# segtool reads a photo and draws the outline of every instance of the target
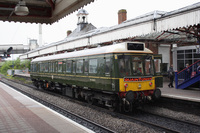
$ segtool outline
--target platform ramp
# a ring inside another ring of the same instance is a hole
[[[200,60],[197,61],[193,64],[192,64],[186,68],[182,70],[179,72],[175,72],[175,84],[177,89],[184,89],[191,86],[196,85],[198,89],[199,87],[200,89],[200,72],[198,71],[197,70],[198,65],[200,64]]]

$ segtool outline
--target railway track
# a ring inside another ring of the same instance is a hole
[[[1,81],[4,83],[25,95],[38,102],[55,111],[72,120],[80,124],[97,133],[114,133],[114,131],[107,128],[101,125],[91,121],[78,115],[63,108],[44,100],[22,90],[17,88],[16,87],[9,84],[7,84],[8,83]],[[29,86],[27,87],[32,87],[30,86]]]
[[[155,129],[160,132],[171,132],[175,133],[180,132],[191,132],[191,133],[200,131],[200,124],[199,124],[192,122],[185,121],[170,117],[156,114],[151,113],[138,110],[136,114],[132,115],[128,115],[120,113],[105,111],[105,109],[103,109],[99,107],[100,108],[97,110],[103,110],[101,111],[111,115],[116,118],[125,120],[142,125]],[[82,123],[83,123],[84,126],[88,127],[88,125],[89,125],[89,129],[93,130],[92,129],[96,127],[94,127],[90,124],[88,124],[84,122],[81,121],[83,120],[78,120],[77,118],[73,118],[73,116],[71,116],[70,111],[69,115],[65,115],[70,118],[72,117],[72,121],[74,119]],[[62,114],[66,114],[64,110],[64,109],[61,108],[61,109],[54,106],[51,107],[51,104],[50,107],[51,108],[55,109],[53,110],[57,110]],[[106,131],[96,128],[95,133],[96,132],[115,132],[111,130],[110,131]],[[44,104],[49,104],[45,101],[41,100],[41,103]],[[52,93],[50,92],[51,95],[56,95],[58,94]],[[36,87],[30,86],[27,87],[35,88]],[[59,95],[57,95],[60,97],[63,97]],[[98,108],[98,107],[94,107],[97,108]],[[45,92],[46,94],[46,91]]]

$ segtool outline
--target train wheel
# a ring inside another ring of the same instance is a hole
[[[86,101],[91,105],[95,104],[94,103],[94,101],[92,97],[93,96],[87,96]]]
[[[155,89],[153,95],[153,100],[156,100],[160,98],[161,97],[161,93],[160,89]]]

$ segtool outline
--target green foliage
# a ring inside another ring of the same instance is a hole
[[[2,65],[1,69],[0,69],[2,74],[6,75],[7,74],[7,70],[10,69],[11,69],[12,61],[7,61]]]
[[[2,74],[6,75],[7,74],[7,70],[10,69],[14,69],[12,68],[16,69],[20,69],[23,70],[27,68],[30,70],[30,62],[32,61],[28,60],[22,61],[18,58],[17,60],[11,61],[5,61],[3,65],[1,66],[0,71]],[[15,67],[12,67],[13,66]]]

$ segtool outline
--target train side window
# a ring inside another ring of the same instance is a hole
[[[62,68],[63,62],[62,61],[58,61],[58,72],[61,73],[62,72]]]
[[[76,67],[76,73],[83,73],[83,60],[77,60]]]
[[[76,73],[76,62],[74,61],[72,61],[73,73]]]
[[[90,59],[89,62],[89,73],[97,73],[97,59]]]
[[[66,63],[66,71],[67,73],[71,73],[72,69],[72,61],[70,60],[69,59]]]

